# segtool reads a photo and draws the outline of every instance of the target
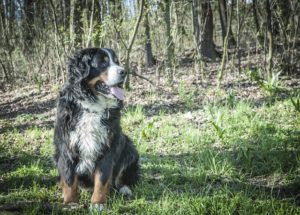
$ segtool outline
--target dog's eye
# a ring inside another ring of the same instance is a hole
[[[107,63],[109,62],[109,59],[106,55],[104,58],[104,62]]]
[[[119,64],[118,58],[115,57],[114,60],[115,63],[118,64]]]
[[[109,62],[109,57],[105,56],[102,56],[100,60],[101,64],[104,66],[106,66]]]

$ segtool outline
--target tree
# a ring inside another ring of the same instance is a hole
[[[34,7],[35,1],[33,0],[24,0],[24,5],[25,17],[23,20],[24,30],[25,28],[24,35],[25,33],[24,37],[25,51],[27,52],[31,52],[32,50],[31,48],[35,34],[34,23]]]
[[[71,46],[80,46],[82,41],[82,36],[83,30],[82,32],[83,26],[81,17],[82,11],[82,5],[84,2],[74,0],[70,0],[70,22],[69,20],[70,28],[70,36]]]
[[[9,8],[9,28],[10,34],[13,34],[14,29],[15,25],[15,19],[16,21],[15,13],[16,9],[15,5],[15,1],[10,1],[9,6],[8,4]]]
[[[141,0],[140,4],[140,8],[138,17],[135,24],[133,32],[130,38],[129,44],[125,45],[127,44],[123,41],[123,43],[125,47],[126,51],[125,68],[126,78],[124,82],[125,89],[129,89],[130,87],[130,68],[129,70],[130,62],[130,56],[132,49],[133,44],[135,40],[138,30],[139,26],[143,16],[144,7],[145,3],[145,0]]]
[[[267,74],[268,80],[271,76],[271,74],[273,63],[273,42],[272,25],[272,17],[270,5],[270,0],[266,0],[265,5],[265,7],[267,15],[266,20],[267,26],[266,26],[268,42],[268,57],[267,61],[268,63],[267,70]]]
[[[66,30],[70,28],[69,27],[70,23],[69,25],[70,18],[69,20],[70,12],[70,0],[63,0],[62,7],[63,19],[62,17],[63,22],[63,26],[65,31],[68,31]]]
[[[173,77],[172,78],[173,74],[172,69],[174,53],[174,45],[173,38],[171,34],[171,20],[170,15],[171,17],[170,4],[171,0],[164,0],[164,19],[166,27],[166,38],[167,38],[165,50],[166,52],[165,56],[166,64],[166,69],[168,74],[168,78],[169,82],[171,82]]]
[[[252,4],[253,20],[255,25],[255,29],[258,37],[260,37],[260,28],[258,16],[257,11],[257,4],[256,0],[253,0],[252,3]]]
[[[225,68],[225,64],[228,57],[228,47],[230,34],[232,21],[233,13],[233,2],[231,5],[231,9],[229,15],[229,20],[227,24],[226,34],[224,39],[223,46],[223,52],[222,59],[218,75],[218,88],[220,85],[223,77],[223,73]]]
[[[226,0],[218,0],[218,5],[220,20],[222,32],[223,42],[224,43],[227,32],[228,21],[227,20],[228,15],[227,4]],[[236,43],[233,35],[231,26],[230,26],[228,34],[228,45],[231,46],[235,45],[235,43]],[[233,4],[233,3],[234,2],[230,3]]]
[[[155,60],[153,56],[152,49],[151,39],[150,32],[149,14],[149,7],[148,3],[146,3],[146,7],[144,20],[144,24],[146,40],[145,44],[146,62],[147,67],[151,67],[155,64]]]
[[[0,26],[0,30],[2,38],[5,38],[6,21],[5,6],[4,2],[2,1],[4,0],[0,0],[0,22],[1,20]]]
[[[193,33],[196,45],[196,49],[199,55],[200,53],[201,57],[201,58],[205,58],[207,59],[214,60],[217,56],[213,39],[213,15],[211,7],[210,2],[206,1],[201,3],[197,0],[193,0],[192,3],[192,11],[193,29]]]

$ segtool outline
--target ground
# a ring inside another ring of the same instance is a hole
[[[134,189],[134,197],[128,201],[113,190],[110,194],[107,213],[114,214],[300,214],[300,114],[290,100],[291,92],[300,85],[299,79],[284,78],[279,82],[282,87],[281,92],[264,91],[244,74],[233,76],[227,73],[220,88],[217,87],[215,71],[201,78],[196,78],[192,68],[187,67],[176,74],[180,79],[168,85],[162,77],[158,83],[156,74],[150,72],[143,74],[158,85],[154,86],[139,78],[132,78],[131,90],[127,92],[122,121],[123,131],[133,139],[141,156],[142,178],[140,182]],[[52,156],[53,150],[52,143],[55,112],[55,101],[60,85],[37,86],[32,85],[4,92],[0,96],[0,214],[87,214],[91,195],[88,191],[81,191],[80,205],[74,208],[62,206],[62,193],[57,183],[57,170],[53,167]]]

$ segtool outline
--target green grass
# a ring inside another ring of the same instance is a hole
[[[290,100],[279,101],[266,105],[255,106],[248,102],[239,101],[234,97],[234,92],[230,92],[226,102],[205,105],[197,108],[193,107],[194,103],[189,96],[184,102],[188,111],[172,113],[168,110],[161,110],[159,114],[149,117],[142,106],[125,108],[122,121],[123,129],[134,141],[141,155],[142,180],[134,190],[134,199],[125,201],[117,192],[112,191],[108,203],[108,214],[258,214],[300,214],[300,177],[300,116]],[[69,212],[63,211],[61,193],[57,183],[57,172],[53,166],[51,158],[53,150],[52,145],[52,136],[53,130],[45,127],[30,126],[25,129],[15,129],[18,125],[39,117],[34,115],[21,115],[13,122],[1,119],[1,126],[8,128],[1,134],[0,145],[0,205],[20,205],[17,210],[24,214],[90,214],[87,208],[91,195],[88,191],[82,191],[80,201],[85,207]],[[183,87],[180,91],[182,97],[186,94]]]

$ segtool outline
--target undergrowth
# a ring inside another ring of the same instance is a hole
[[[170,113],[166,109],[150,117],[141,105],[124,109],[122,124],[124,132],[133,139],[141,155],[142,178],[139,184],[135,187],[133,200],[126,200],[113,190],[110,195],[108,202],[108,214],[248,214],[300,214],[299,191],[300,155],[299,151],[300,127],[300,119],[297,110],[297,102],[286,100],[277,101],[272,104],[256,106],[250,102],[238,100],[233,92],[228,92],[227,100],[223,103],[209,104],[190,109],[194,102],[189,95],[192,91],[187,91],[183,86],[179,91],[179,95],[184,99],[189,111]],[[12,210],[25,214],[89,214],[88,207],[92,193],[85,191],[81,192],[80,203],[83,207],[67,212],[62,204],[61,192],[57,182],[57,171],[52,164],[52,128],[32,125],[22,129],[16,129],[18,125],[36,118],[43,118],[37,114],[24,114],[18,116],[15,121],[1,120],[1,126],[6,127],[1,134],[0,145],[0,206],[14,206]],[[296,101],[299,97],[295,97],[292,101]]]

